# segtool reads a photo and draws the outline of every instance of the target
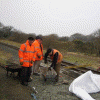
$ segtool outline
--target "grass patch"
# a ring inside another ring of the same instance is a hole
[[[81,54],[77,53],[72,53],[68,52],[64,57],[64,60],[69,61],[73,63],[75,63],[77,61],[78,64],[83,65],[89,65],[94,68],[97,69],[99,66],[100,68],[100,58],[98,57],[94,57],[86,55],[79,53]]]
[[[12,45],[18,47],[20,47],[21,44],[13,41],[5,40],[0,40],[0,42],[2,42],[6,44]]]
[[[4,52],[0,50],[0,64],[5,65],[7,64],[7,61],[13,56],[9,53],[4,53]]]

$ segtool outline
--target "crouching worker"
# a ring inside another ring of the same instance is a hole
[[[49,48],[45,54],[44,58],[44,62],[47,63],[47,56],[49,55],[52,61],[52,63],[50,67],[49,66],[49,70],[51,70],[51,67],[56,71],[57,75],[55,78],[56,82],[59,80],[59,76],[60,72],[61,62],[63,58],[62,54],[58,51],[59,50]]]
[[[27,41],[25,42],[27,43],[22,44],[20,48],[18,54],[19,52],[19,60],[20,64],[22,67],[21,77],[21,81],[22,83],[20,84],[27,86],[29,81],[33,81],[30,79],[30,77],[32,70],[33,62],[35,61],[35,57],[36,57],[35,51],[33,43],[34,39],[33,37],[29,37]]]

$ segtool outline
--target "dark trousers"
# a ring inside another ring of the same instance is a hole
[[[23,67],[22,65],[21,77],[21,81],[24,82],[28,82],[29,79],[32,71],[32,67]]]

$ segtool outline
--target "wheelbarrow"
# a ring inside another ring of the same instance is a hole
[[[10,65],[6,65],[5,68],[7,72],[7,77],[10,71],[10,77],[12,74],[14,78],[14,73],[17,72],[18,72],[17,77],[20,77],[22,68],[21,67],[20,65],[14,64],[8,64]]]

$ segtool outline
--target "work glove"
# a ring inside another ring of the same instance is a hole
[[[38,58],[41,58],[41,56],[38,56]]]
[[[34,61],[31,61],[31,63],[32,65]]]
[[[23,62],[20,62],[20,65],[23,65]]]

